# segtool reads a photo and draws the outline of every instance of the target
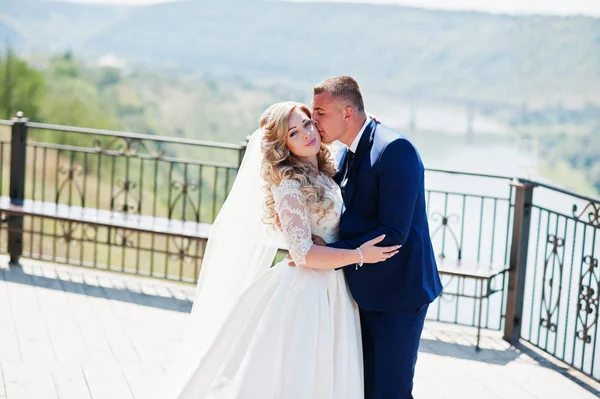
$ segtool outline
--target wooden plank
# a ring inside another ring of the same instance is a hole
[[[64,363],[53,365],[52,370],[57,392],[60,399],[93,399],[82,369],[80,365],[76,364]]]
[[[505,377],[510,380],[522,390],[528,392],[535,398],[554,399],[574,398],[581,399],[593,399],[598,397],[598,396],[564,376],[557,370],[547,367],[541,365],[529,357],[511,363],[506,367],[501,370]],[[509,392],[503,398],[510,399],[521,396],[507,396],[513,392]]]
[[[56,389],[52,373],[48,364],[32,363],[20,363],[4,362],[2,366],[6,387],[6,391],[8,399],[59,399]]]
[[[91,395],[93,399],[135,399],[129,387],[120,367],[116,367],[111,363],[106,364],[100,363],[84,364],[83,370]]]
[[[7,291],[10,298],[10,303],[15,324],[16,332],[20,345],[22,359],[27,362],[41,361],[50,362],[55,360],[53,349],[44,320],[43,314],[40,308],[34,285],[31,276],[24,267],[15,267],[4,274],[7,283]]]
[[[0,399],[7,399],[7,396],[5,386],[5,381],[3,371],[2,362],[0,362]]]
[[[500,351],[490,350],[484,347],[479,351],[473,351],[476,341],[476,334],[466,332],[469,330],[463,329],[453,331],[446,329],[440,332],[444,337],[444,340],[452,344],[461,355],[457,355],[473,362],[469,367],[469,376],[487,389],[502,398],[513,398],[534,399],[534,395],[516,384],[504,375],[504,370],[506,370],[506,364],[510,364],[517,354],[509,346],[508,351]],[[480,367],[474,367],[478,363]]]
[[[6,270],[0,268],[0,361],[16,361],[21,360],[20,346],[14,321],[14,317],[11,304],[12,300],[8,293],[8,283],[6,281],[5,276]]]
[[[103,287],[101,287],[97,276],[86,276],[83,277],[85,282],[84,286],[85,292],[88,297],[95,314],[109,343],[116,360],[119,362],[139,362],[139,357],[132,343],[131,339],[124,328],[115,310],[114,305],[107,297]]]
[[[72,313],[76,328],[81,332],[81,336],[90,360],[107,362],[116,360],[106,335],[105,335],[101,321],[97,316],[91,302],[91,298],[88,297],[84,286],[84,279],[82,275],[77,273],[69,273],[61,269],[58,274],[64,289],[68,305]]]
[[[68,362],[70,361],[81,362],[89,360],[89,355],[78,325],[70,306],[61,282],[55,272],[50,268],[37,265],[32,265],[32,280],[36,287],[36,294],[38,298],[40,306],[51,340],[56,358],[57,362]]]
[[[135,296],[140,295],[131,293],[127,288],[127,285],[120,279],[116,278],[100,277],[97,282],[103,287],[106,296],[111,302],[114,312],[128,339],[141,361],[149,360],[147,356],[151,348],[158,343],[153,338],[153,331],[149,326],[152,319],[156,324],[160,319],[151,314],[145,307],[139,306],[139,302]],[[154,358],[150,356],[150,361]]]
[[[172,330],[177,326],[177,313],[163,310],[166,301],[177,301],[176,299],[159,297],[148,294],[157,292],[157,288],[151,288],[149,282],[143,282],[144,288],[131,279],[124,281],[111,278],[111,283],[114,289],[106,289],[107,293],[112,300],[116,311],[136,350],[142,361],[158,362],[164,360],[166,347],[165,345]],[[160,300],[164,303],[155,303]]]
[[[429,388],[445,399],[478,399],[482,398],[491,399],[500,399],[499,392],[494,392],[488,389],[485,383],[483,383],[469,376],[474,368],[478,367],[482,368],[485,365],[463,359],[456,359],[451,357],[426,354],[420,354],[416,365],[415,376],[415,384],[421,391],[423,385],[429,385]],[[435,381],[431,378],[435,375]],[[427,398],[430,396],[422,396]]]
[[[123,373],[126,379],[135,399],[147,399],[155,397],[155,393],[156,385],[165,377],[165,373],[159,364],[147,363],[149,364],[128,364],[123,366]]]

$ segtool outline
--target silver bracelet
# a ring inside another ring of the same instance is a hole
[[[356,263],[356,270],[358,270],[358,268],[363,266],[364,262],[364,259],[362,251],[360,247],[356,248],[360,256],[360,261],[357,265]]]

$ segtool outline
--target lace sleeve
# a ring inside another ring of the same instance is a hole
[[[300,189],[300,185],[297,181],[285,180],[278,186],[273,187],[273,193],[275,201],[275,209],[280,220],[281,228],[291,256],[297,266],[302,266],[306,264],[305,257],[313,245],[311,235],[310,221],[305,199]]]

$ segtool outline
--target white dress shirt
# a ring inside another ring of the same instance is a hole
[[[371,120],[371,118],[367,117],[365,122],[361,129],[354,140],[349,148],[349,150],[353,152],[354,153],[356,153],[357,148],[361,138],[366,128],[366,127]]]

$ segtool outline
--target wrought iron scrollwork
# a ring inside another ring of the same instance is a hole
[[[540,325],[548,329],[552,332],[556,332],[557,328],[557,324],[552,320],[558,309],[560,301],[562,286],[562,278],[563,266],[559,250],[564,248],[564,239],[552,235],[548,235],[547,242],[549,248],[551,249],[546,258],[544,266],[543,280],[544,284],[542,291],[542,304],[545,314],[540,320]],[[554,296],[557,299],[552,304],[552,292],[555,285],[555,280],[558,284],[558,294]],[[557,271],[555,265],[558,264]]]
[[[196,241],[186,238],[181,238],[177,239],[174,237],[172,237],[172,241],[176,249],[176,252],[169,255],[170,259],[177,261],[182,261],[187,264],[193,264],[194,260],[194,256],[191,253],[191,244]]]
[[[456,223],[460,220],[459,216],[455,214],[447,215],[443,215],[438,212],[434,212],[431,216],[431,221],[434,223],[439,223],[439,225],[432,231],[430,237],[431,235],[432,240],[441,230],[443,235],[448,230],[456,246],[458,254],[458,259],[462,259],[462,249],[460,245],[459,241],[451,225]],[[441,252],[438,256],[442,259],[446,257],[446,255],[444,252],[444,248],[442,248]]]
[[[135,243],[129,238],[135,234],[135,231],[124,229],[119,228],[115,228],[114,230],[115,238],[115,243],[123,247],[127,247],[131,248],[135,246]]]
[[[128,157],[138,157],[140,154],[140,149],[144,150],[146,154],[155,159],[160,159],[165,155],[165,151],[161,148],[158,152],[152,152],[142,140],[138,138],[123,137],[117,136],[103,146],[100,140],[95,140],[94,142],[95,150],[100,153],[106,153],[112,149],[118,151],[119,155],[124,155]],[[116,149],[112,148],[117,142],[119,144]]]
[[[111,210],[117,210],[126,213],[136,213],[140,211],[141,207],[141,202],[135,190],[137,185],[136,181],[120,178],[117,183],[120,189],[115,193],[111,199]],[[115,204],[119,198],[120,196],[121,198],[117,208]]]
[[[83,191],[79,183],[76,178],[76,176],[80,176],[84,172],[84,168],[80,165],[61,165],[59,168],[59,174],[66,176],[62,182],[58,185],[55,200],[57,204],[62,193],[69,183],[76,189],[79,194],[81,201],[82,206],[86,205]]]
[[[582,329],[576,332],[577,338],[589,345],[592,341],[591,329],[598,323],[598,314],[600,290],[600,277],[598,274],[598,259],[588,256],[584,256],[583,263],[588,266],[580,278],[577,325],[581,325]]]
[[[589,202],[582,211],[578,214],[578,208],[576,204],[574,204],[572,210],[574,218],[580,221],[586,221],[582,217],[587,214],[587,222],[596,227],[600,227],[600,205],[593,202]]]
[[[97,228],[86,224],[77,222],[66,221],[61,224],[63,232],[59,240],[67,245],[70,245],[75,247],[79,245],[83,241],[88,241],[92,242],[96,240],[97,232]],[[77,230],[80,230],[80,238],[76,238],[76,234]],[[90,235],[90,232],[93,232],[93,235]]]
[[[176,206],[179,202],[183,202],[185,197],[184,206],[189,204],[193,211],[196,223],[200,221],[199,220],[200,216],[198,208],[192,199],[188,194],[200,188],[198,182],[192,181],[181,182],[179,181],[173,181],[171,184],[171,189],[176,192],[178,192],[174,198],[169,205],[168,214],[169,219],[171,219]],[[184,216],[186,211],[184,208],[183,210]]]

